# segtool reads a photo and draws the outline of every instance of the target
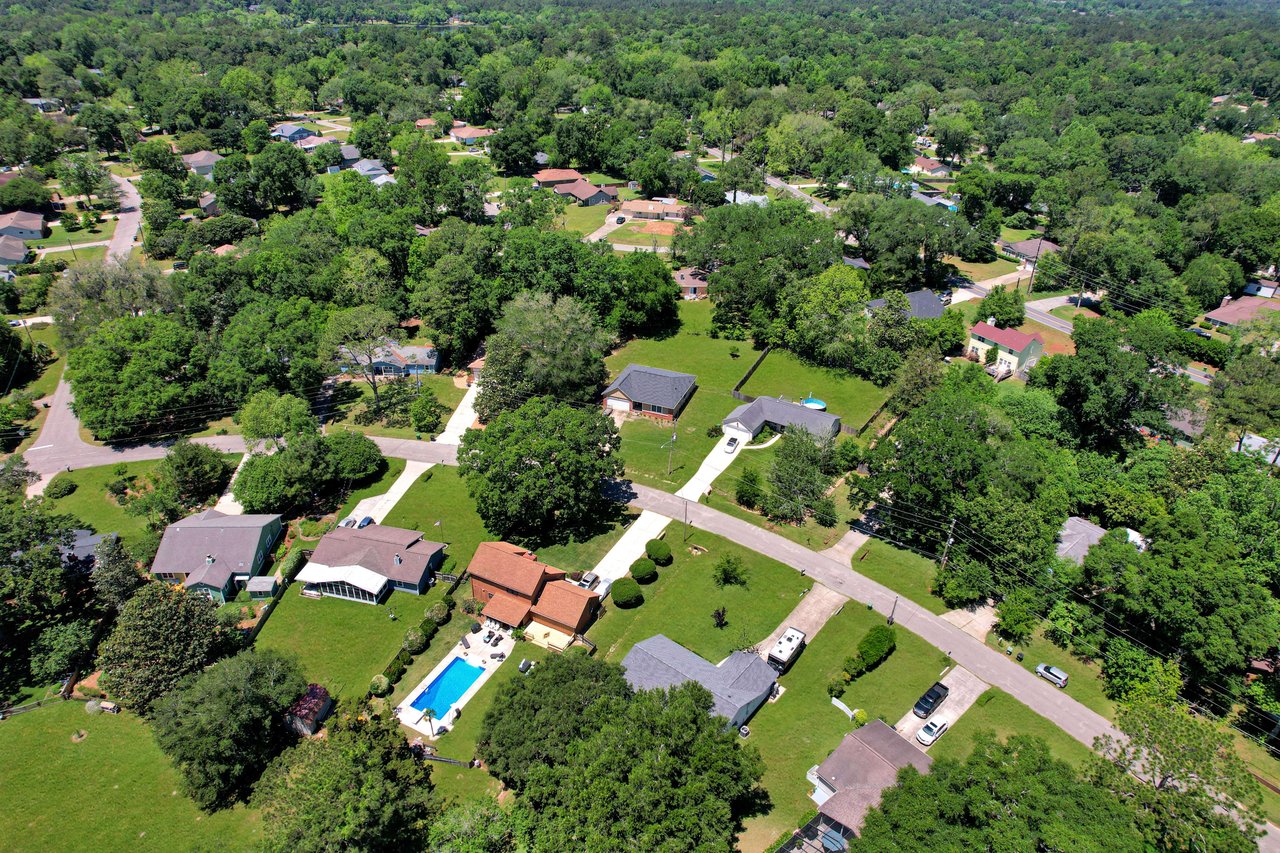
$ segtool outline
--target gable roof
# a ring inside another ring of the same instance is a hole
[[[922,773],[930,772],[932,758],[914,746],[883,721],[877,719],[846,735],[840,744],[817,768],[817,775],[836,792],[819,807],[819,812],[856,833],[860,830],[867,813],[879,803],[884,790],[897,785],[897,772],[910,765]]]
[[[457,127],[451,132],[454,137],[466,140],[471,140],[495,134],[497,131],[487,128],[468,126],[463,127]]]
[[[207,166],[211,166],[224,158],[217,153],[205,150],[182,156],[182,160],[187,167],[191,169]]]
[[[623,202],[619,209],[625,213],[656,213],[664,216],[669,214],[682,215],[687,206],[681,203],[669,204],[657,201],[636,199]]]
[[[628,364],[621,373],[603,392],[603,397],[619,391],[632,401],[672,409],[676,409],[696,384],[696,376],[638,364]]]
[[[582,588],[566,580],[557,580],[545,585],[538,599],[532,607],[532,613],[560,624],[574,628],[582,622],[600,596],[596,593]]]
[[[940,169],[949,169],[946,165],[935,159],[923,156],[916,156],[913,161],[916,168],[928,171],[934,171]]]
[[[1008,348],[1015,352],[1022,353],[1029,347],[1032,341],[1037,341],[1043,345],[1043,340],[1038,334],[1028,335],[1015,329],[1002,329],[981,320],[971,328],[971,335],[979,336],[986,340]]]
[[[663,635],[659,634],[637,643],[622,661],[627,682],[636,690],[673,688],[689,681],[696,681],[712,694],[714,701],[713,712],[730,720],[734,719],[742,708],[752,703],[772,687],[778,674],[759,656],[741,651],[735,652],[717,666],[709,662]]]
[[[945,308],[935,292],[927,288],[905,293],[909,306],[909,317],[920,319],[935,319],[941,317]],[[880,298],[868,302],[868,309],[874,309],[882,307],[886,304],[886,298]]]
[[[1260,296],[1243,296],[1237,299],[1232,300],[1205,315],[1206,319],[1215,321],[1227,325],[1235,325],[1253,320],[1263,310],[1280,310],[1280,306],[1274,300]]]
[[[306,568],[314,566],[335,569],[357,567],[392,581],[420,585],[428,572],[431,561],[445,546],[441,543],[423,540],[419,531],[374,524],[361,528],[338,528],[324,535],[317,545]]]
[[[0,258],[5,259],[16,259],[20,260],[26,257],[29,251],[24,241],[18,238],[3,234],[0,238]]]
[[[288,137],[300,132],[310,133],[310,131],[299,125],[292,123],[282,123],[277,125],[272,129],[271,134],[275,136]]]
[[[363,175],[377,175],[389,173],[382,161],[378,159],[370,159],[366,158],[360,160],[353,164],[352,169]]]
[[[373,355],[376,361],[385,361],[405,367],[412,365],[425,365],[432,368],[439,363],[439,354],[437,349],[431,346],[409,345],[400,344],[392,340],[388,339],[383,346],[374,351]]]
[[[467,570],[472,576],[483,581],[488,581],[530,598],[534,595],[545,576],[549,580],[561,579],[566,575],[563,571],[538,562],[536,554],[513,544],[500,542],[480,542]]]
[[[548,182],[564,182],[585,181],[584,176],[575,169],[567,168],[546,168],[534,173],[532,177],[534,181],[541,183]]]
[[[362,153],[358,147],[352,144],[340,144],[340,156],[345,160],[359,161],[362,157]]]
[[[309,685],[303,695],[290,706],[287,714],[312,723],[317,722],[320,715],[324,713],[330,698],[328,691],[325,687],[314,683]]]
[[[678,285],[682,287],[699,287],[706,288],[708,283],[705,272],[699,269],[691,267],[684,267],[677,270],[672,274]]]
[[[1107,530],[1081,517],[1072,516],[1067,518],[1059,532],[1056,552],[1059,557],[1071,560],[1081,566],[1089,548],[1098,543],[1106,534]]]
[[[187,574],[186,586],[202,583],[222,589],[235,573],[251,574],[258,552],[258,545],[263,529],[274,523],[278,524],[281,516],[272,514],[227,515],[212,508],[173,523],[166,528],[152,565],[151,572]]]
[[[830,436],[839,429],[840,417],[830,413],[808,408],[799,404],[770,397],[760,397],[752,402],[735,408],[723,421],[723,425],[739,423],[755,434],[767,422],[785,427],[802,427],[817,436]]]
[[[531,602],[499,591],[482,606],[481,615],[512,626],[520,626],[524,624],[525,619],[531,608]]]
[[[1010,253],[1022,257],[1037,260],[1042,255],[1060,251],[1060,246],[1048,240],[1038,237],[1019,241],[1002,243],[1005,250]]]
[[[44,218],[38,213],[19,210],[0,215],[0,228],[16,227],[24,230],[42,231],[44,226]]]
[[[583,180],[577,180],[572,182],[558,184],[553,187],[553,191],[562,195],[570,195],[580,201],[585,201],[602,193],[611,198],[616,198],[617,194],[616,188],[610,187],[599,187]]]

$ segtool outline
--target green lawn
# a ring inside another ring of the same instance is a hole
[[[448,553],[455,561],[459,569],[466,568],[480,542],[498,538],[488,532],[477,512],[463,480],[455,467],[435,466],[414,484],[384,520],[384,524],[423,531],[429,539],[448,543]],[[439,528],[434,526],[437,521],[443,522]]]
[[[406,698],[449,652],[467,631],[474,618],[456,608],[450,621],[441,627],[425,652],[414,659],[386,701],[387,708],[393,708]],[[450,584],[442,582],[435,585],[421,600],[421,617],[435,603],[442,600]],[[461,600],[466,595],[466,585],[458,590],[455,598]]]
[[[563,230],[575,231],[585,235],[589,234],[604,225],[610,210],[610,205],[602,204],[586,207],[571,203],[558,219],[558,223]]]
[[[622,183],[625,187],[626,179],[621,177],[597,172],[590,172],[583,175],[584,179],[589,183],[597,185]]]
[[[612,243],[645,247],[657,246],[662,247],[671,247],[673,240],[673,236],[663,233],[651,233],[644,231],[648,223],[642,220],[633,220],[609,233],[608,240]]]
[[[338,521],[344,519],[353,512],[354,508],[361,500],[386,493],[403,472],[405,467],[405,459],[387,458],[387,468],[383,475],[373,482],[363,487],[353,491],[337,514]]]
[[[1017,264],[999,258],[987,263],[968,262],[953,256],[946,256],[943,260],[956,268],[959,273],[968,277],[977,282],[1015,272],[1018,268]],[[1025,276],[1030,279],[1030,272]]]
[[[935,569],[934,561],[910,551],[899,548],[877,539],[871,539],[853,556],[852,563],[853,570],[891,589],[935,614],[942,614],[949,609],[942,599],[932,594],[932,585]]]
[[[107,246],[92,246],[84,248],[78,248],[73,251],[51,252],[45,258],[60,258],[69,261],[69,268],[81,266],[101,265],[106,258]]]
[[[768,813],[750,820],[738,847],[745,851],[760,851],[799,825],[801,817],[814,806],[808,795],[811,786],[804,777],[809,768],[825,759],[852,727],[847,717],[831,703],[826,688],[863,636],[873,625],[884,624],[884,617],[852,601],[818,633],[788,673],[780,681],[786,692],[774,703],[767,703],[750,722],[751,734],[746,742],[760,750],[766,766],[763,782],[773,806]],[[896,650],[884,664],[851,684],[841,699],[850,709],[865,709],[871,718],[881,717],[893,726],[949,664],[947,657],[914,634],[898,628]]]
[[[993,731],[1002,741],[1012,735],[1030,735],[1042,738],[1047,742],[1053,755],[1077,767],[1081,767],[1092,753],[1090,749],[1010,695],[996,688],[991,688],[978,700],[987,704],[976,703],[960,717],[930,751],[935,759],[946,757],[962,760],[972,751],[974,734],[981,731]]]
[[[33,250],[49,247],[64,247],[69,244],[78,246],[83,243],[106,241],[111,239],[117,227],[117,219],[107,219],[96,224],[92,229],[79,229],[72,231],[67,231],[59,224],[55,223],[50,226],[50,236],[39,240],[28,241],[27,246]]]
[[[115,472],[116,464],[59,473],[54,480],[70,480],[78,485],[76,490],[66,497],[48,501],[56,511],[70,514],[98,533],[118,532],[126,545],[136,546],[146,534],[146,521],[143,517],[126,514],[124,507],[106,490],[107,484],[121,477]],[[144,480],[156,469],[158,459],[124,464],[124,477]],[[239,459],[234,455],[227,455],[228,459]]]
[[[344,398],[336,405],[333,418],[330,422],[331,427],[351,429],[371,435],[398,438],[415,438],[419,434],[411,427],[389,427],[379,424],[365,426],[355,424],[354,419],[357,411],[372,402],[372,391],[364,381],[341,382],[340,392]],[[428,374],[421,378],[423,387],[430,388],[447,411],[443,413],[440,430],[460,403],[466,391],[455,386],[452,374]],[[416,378],[408,381],[417,382]],[[383,387],[380,383],[380,394]]]
[[[623,610],[606,601],[604,614],[586,634],[599,648],[599,654],[608,660],[621,661],[636,642],[661,633],[714,663],[720,661],[735,649],[761,642],[786,618],[812,584],[812,580],[779,563],[712,534],[691,529],[688,545],[701,545],[707,553],[692,555],[682,540],[682,525],[673,522],[668,528],[666,539],[673,549],[673,565],[659,569],[659,580],[643,587],[645,602],[637,608]],[[725,554],[739,555],[747,569],[747,586],[717,587],[713,579],[714,564]],[[724,629],[715,629],[711,613],[719,607],[725,607],[728,623]]]
[[[679,308],[681,326],[678,332],[664,339],[634,339],[605,360],[611,376],[617,376],[630,362],[693,374],[697,377],[697,389],[675,425],[642,418],[630,418],[622,427],[622,453],[629,476],[640,482],[670,491],[677,489],[694,473],[719,436],[708,437],[708,428],[716,427],[738,403],[729,393],[758,354],[748,342],[710,338],[711,305],[709,301],[681,301]],[[673,453],[667,444],[674,431],[678,437]],[[667,474],[669,457],[672,471]]]
[[[373,676],[381,672],[400,648],[405,631],[419,623],[424,616],[424,597],[395,590],[383,605],[376,605],[333,598],[312,599],[300,596],[301,584],[294,584],[284,594],[269,616],[256,641],[257,646],[291,653],[299,659],[308,680],[325,685],[335,696],[355,700],[365,694]],[[393,622],[388,613],[394,613],[397,618]]]
[[[840,370],[812,365],[785,350],[773,349],[741,391],[754,396],[784,397],[795,402],[807,396],[814,396],[826,402],[828,411],[841,417],[843,423],[853,428],[861,426],[888,398],[889,390]]]
[[[1105,695],[1103,688],[1104,682],[1099,664],[1096,660],[1084,661],[1044,638],[1042,629],[1038,629],[1026,644],[1012,644],[1016,652],[1024,652],[1023,668],[1033,672],[1038,664],[1045,663],[1058,667],[1068,674],[1069,682],[1065,692],[1072,698],[1109,719],[1115,719],[1116,704]],[[987,639],[988,646],[1002,650],[1010,644],[1001,644],[994,631]]]
[[[47,345],[56,357],[41,368],[40,374],[24,385],[15,389],[15,393],[31,394],[35,400],[52,395],[62,374],[65,363],[65,353],[53,326],[41,325],[33,328],[14,329],[15,333],[25,340],[29,333],[31,341]],[[37,405],[36,416],[22,426],[28,434],[15,445],[11,439],[3,443],[2,449],[6,452],[21,452],[33,445],[47,415],[48,411]]]
[[[625,532],[625,526],[635,519],[636,514],[627,514],[620,521],[605,532],[584,541],[573,541],[542,546],[537,551],[540,560],[552,566],[571,572],[578,571],[587,572],[592,570]]]
[[[1005,226],[1001,228],[1000,239],[1006,242],[1018,242],[1034,238],[1041,233],[1033,229],[1016,229]]]
[[[168,851],[215,848],[230,851],[248,851],[258,846],[261,815],[243,806],[206,815],[178,791],[178,775],[159,749],[145,723],[131,713],[87,715],[82,702],[72,701],[35,710],[0,724],[0,766],[4,767],[4,784],[0,786],[0,830],[7,851],[91,850]],[[88,734],[79,744],[70,738],[80,729]]]

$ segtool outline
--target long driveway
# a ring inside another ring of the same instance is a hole
[[[788,194],[795,198],[806,202],[814,213],[825,216],[830,216],[835,212],[835,208],[806,193],[797,187],[789,184],[782,179],[771,175],[766,175],[764,181],[767,186]],[[724,161],[732,158],[734,154],[728,154],[717,148],[707,148],[708,156],[718,158]]]
[[[141,224],[141,197],[137,190],[129,180],[112,174],[112,179],[120,193],[120,208],[116,229],[108,244],[107,257],[116,259],[122,262],[128,259]]]

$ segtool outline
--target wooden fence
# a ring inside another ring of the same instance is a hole
[[[772,345],[768,345],[761,353],[739,381],[735,385],[730,394],[736,399],[743,402],[753,402],[757,397],[741,393],[740,390],[750,379],[754,373],[762,363],[772,349]]]

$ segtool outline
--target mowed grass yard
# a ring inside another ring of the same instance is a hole
[[[675,558],[670,566],[660,568],[657,581],[642,588],[646,600],[637,608],[621,609],[606,601],[604,615],[588,630],[587,637],[598,645],[599,656],[619,663],[635,643],[661,633],[712,662],[719,662],[736,649],[761,642],[787,617],[813,582],[792,569],[713,534],[691,529],[688,544],[682,541],[682,525],[673,521],[665,535]],[[713,567],[722,556],[731,554],[741,558],[746,568],[747,586],[716,587]],[[725,607],[728,625],[722,629],[715,629],[711,613],[719,607]],[[694,556],[688,547],[697,544],[708,551]]]
[[[758,355],[749,342],[710,338],[711,306],[709,300],[681,301],[679,306],[680,330],[665,339],[634,339],[605,360],[612,379],[629,364],[633,363],[693,374],[697,377],[697,390],[675,424],[639,417],[628,419],[621,428],[622,440],[621,454],[626,464],[627,475],[639,482],[673,492],[694,474],[703,459],[719,438],[719,423],[739,403],[729,393]],[[673,432],[678,436],[673,453],[667,445]],[[708,429],[716,427],[715,436],[708,436]],[[668,476],[668,456],[672,470]]]
[[[645,220],[635,219],[609,233],[608,240],[612,243],[645,247],[670,247],[673,242],[673,235],[683,230],[684,226],[679,222],[660,220]]]
[[[931,592],[936,567],[933,560],[905,549],[899,548],[877,539],[870,539],[852,558],[852,570],[881,584],[935,614],[942,614],[949,609],[942,599]]]
[[[1065,692],[1072,698],[1108,719],[1115,719],[1117,704],[1105,695],[1103,678],[1099,662],[1095,659],[1087,661],[1077,657],[1044,637],[1042,625],[1025,644],[1001,643],[995,631],[987,637],[987,644],[1002,651],[1011,644],[1015,651],[1025,653],[1020,665],[1033,674],[1038,664],[1045,663],[1058,667],[1068,674],[1069,682]]]
[[[1053,755],[1078,768],[1082,767],[1092,753],[1091,749],[1010,695],[997,688],[989,688],[983,696],[959,718],[930,751],[935,760],[941,758],[964,759],[973,751],[975,735],[983,731],[994,732],[1001,741],[1015,735],[1027,735],[1041,738],[1047,742]]]
[[[168,851],[214,848],[230,851],[254,850],[261,839],[261,814],[242,806],[206,815],[180,792],[177,773],[158,747],[144,721],[131,714],[88,716],[81,701],[69,701],[24,714],[0,724],[0,766],[4,767],[4,784],[0,786],[0,833],[4,849],[18,853],[55,850]],[[70,738],[80,729],[88,734],[79,744]]]
[[[975,282],[980,283],[985,280],[1005,275],[1014,272],[1018,269],[1018,264],[998,258],[993,261],[985,263],[964,261],[954,256],[944,256],[943,262],[952,266],[961,275],[966,276]],[[1031,274],[1027,272],[1025,278],[1030,279]]]
[[[610,205],[603,204],[586,207],[573,203],[566,208],[557,221],[558,225],[565,230],[578,232],[585,236],[604,225],[610,210]]]
[[[81,228],[71,231],[66,230],[55,219],[50,227],[50,236],[32,241],[28,241],[27,246],[33,250],[51,247],[64,247],[70,244],[76,246],[85,243],[108,241],[114,236],[118,220],[111,218],[106,218],[88,229]]]
[[[819,398],[827,404],[827,411],[841,417],[843,423],[854,428],[860,427],[888,398],[889,390],[843,371],[808,364],[786,350],[773,349],[744,387],[743,393],[756,396],[779,397],[795,402],[809,396]]]
[[[369,484],[357,489],[353,490],[335,517],[340,521],[351,515],[355,507],[361,500],[386,493],[403,472],[405,467],[405,460],[394,458],[386,458],[386,469],[381,476]]]
[[[358,425],[355,421],[357,412],[372,405],[373,394],[367,383],[360,379],[341,383],[340,392],[342,402],[337,405],[330,421],[331,428],[350,429],[376,436],[413,439],[419,434],[411,425],[403,427],[389,427],[379,423],[368,425]],[[443,413],[439,430],[443,430],[451,414],[455,411],[465,395],[466,389],[457,387],[451,374],[428,374],[421,378],[422,387],[430,389],[445,409]],[[379,394],[384,392],[386,379],[379,383]],[[414,378],[405,380],[416,385],[418,380]]]

